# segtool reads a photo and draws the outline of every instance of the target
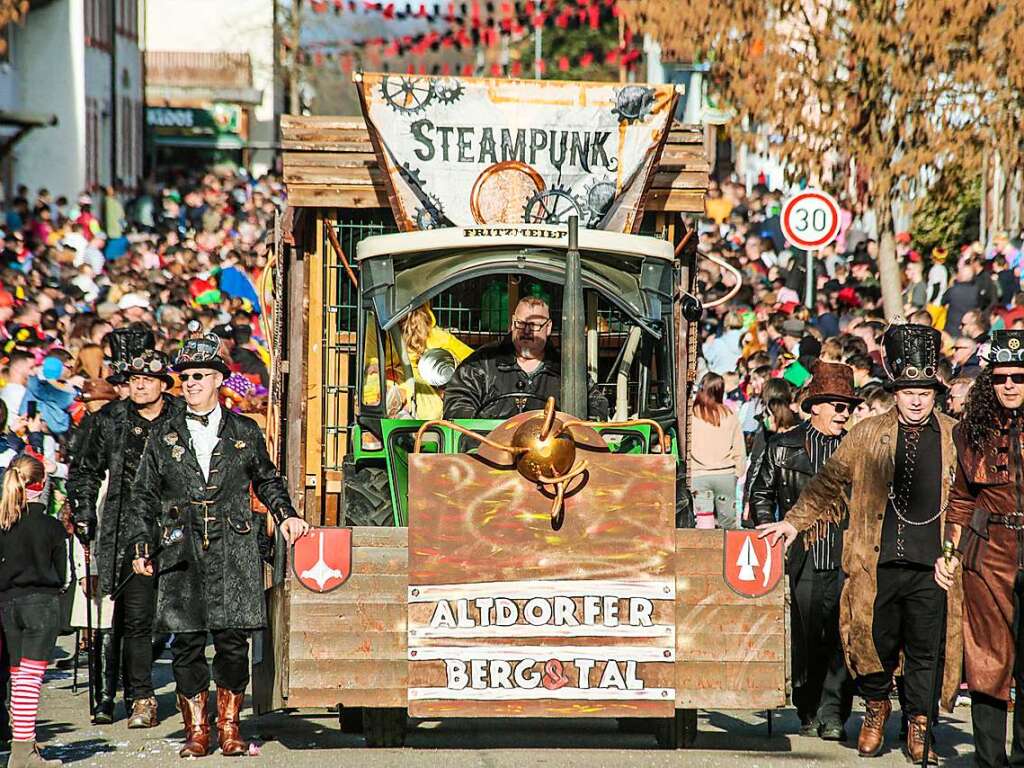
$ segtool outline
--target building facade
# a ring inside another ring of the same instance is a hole
[[[280,105],[280,91],[276,81],[274,48],[275,0],[147,0],[144,47],[154,67],[152,78],[147,70],[147,127],[167,129],[147,134],[154,141],[149,146],[163,162],[174,163],[174,158],[158,148],[178,145],[185,157],[205,143],[209,154],[226,153],[227,158],[243,164],[258,175],[273,167],[276,155],[276,112]],[[188,133],[188,121],[205,123],[203,132]],[[177,137],[172,136],[175,123],[183,123]],[[224,66],[238,68],[233,78]],[[231,127],[244,128],[244,135]],[[190,75],[189,60],[196,76]]]
[[[29,131],[4,150],[4,191],[8,194],[22,183],[34,191],[41,187],[70,198],[92,188],[119,182],[129,188],[137,186],[142,177],[143,125],[143,67],[140,46],[140,0],[33,0],[25,24],[9,26],[5,31],[10,43],[5,62],[0,65],[0,125],[4,115],[29,116],[55,121]]]

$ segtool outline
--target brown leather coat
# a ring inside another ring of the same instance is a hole
[[[818,523],[829,521],[840,523],[848,514],[848,525],[844,539],[842,564],[846,577],[840,608],[840,632],[849,669],[855,676],[883,671],[874,645],[872,631],[877,590],[877,570],[884,515],[888,499],[888,488],[893,479],[898,431],[897,415],[894,409],[887,413],[861,421],[850,432],[825,466],[808,484],[786,519],[800,531],[806,531],[808,543],[813,541]],[[962,649],[962,586],[958,581],[949,593],[945,665],[941,702],[951,712],[960,681]],[[941,482],[941,508],[945,511],[956,468],[956,455],[952,435],[954,420],[939,413],[942,461],[938,478]],[[849,487],[849,498],[846,506],[836,503]]]
[[[1004,423],[993,441],[980,451],[972,449],[959,426],[954,435],[959,458],[957,475],[951,495],[947,522],[961,526],[958,549],[963,558],[965,671],[970,689],[1003,700],[1010,700],[1016,652],[1013,617],[1016,610],[1014,588],[1024,541],[1024,533],[990,521],[990,515],[1024,515],[1024,477],[1020,430]]]

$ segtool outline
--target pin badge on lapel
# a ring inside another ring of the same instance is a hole
[[[172,448],[171,454],[173,459],[177,461],[180,461],[185,452],[185,450],[181,445],[177,445]]]
[[[238,450],[244,449],[246,447],[246,443],[242,440],[237,440],[234,444],[234,448]]]
[[[178,437],[176,433],[170,431],[164,438],[165,443],[170,446],[174,446],[178,441]]]

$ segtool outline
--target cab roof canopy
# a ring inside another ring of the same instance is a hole
[[[383,170],[379,168],[363,117],[335,117],[282,115],[281,120],[284,180],[287,185],[289,206],[301,208],[390,208]],[[669,134],[644,205],[644,211],[703,214],[710,167],[705,153],[703,129],[698,125],[686,125],[676,122]]]
[[[439,292],[468,279],[498,274],[525,274],[560,285],[564,279],[568,234],[566,226],[521,224],[447,228],[367,237],[357,244],[356,257],[360,265],[360,287],[365,297],[372,302],[383,329],[391,328],[414,308],[433,299]],[[598,291],[653,336],[661,337],[657,324],[671,299],[671,275],[674,256],[672,244],[664,239],[596,230],[581,229],[577,240],[581,254],[581,275],[584,286]]]

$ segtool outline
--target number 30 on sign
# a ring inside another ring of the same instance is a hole
[[[792,245],[803,250],[816,250],[822,248],[835,240],[839,233],[840,221],[839,205],[828,193],[814,189],[805,189],[787,199],[782,209],[781,224],[783,234]]]

